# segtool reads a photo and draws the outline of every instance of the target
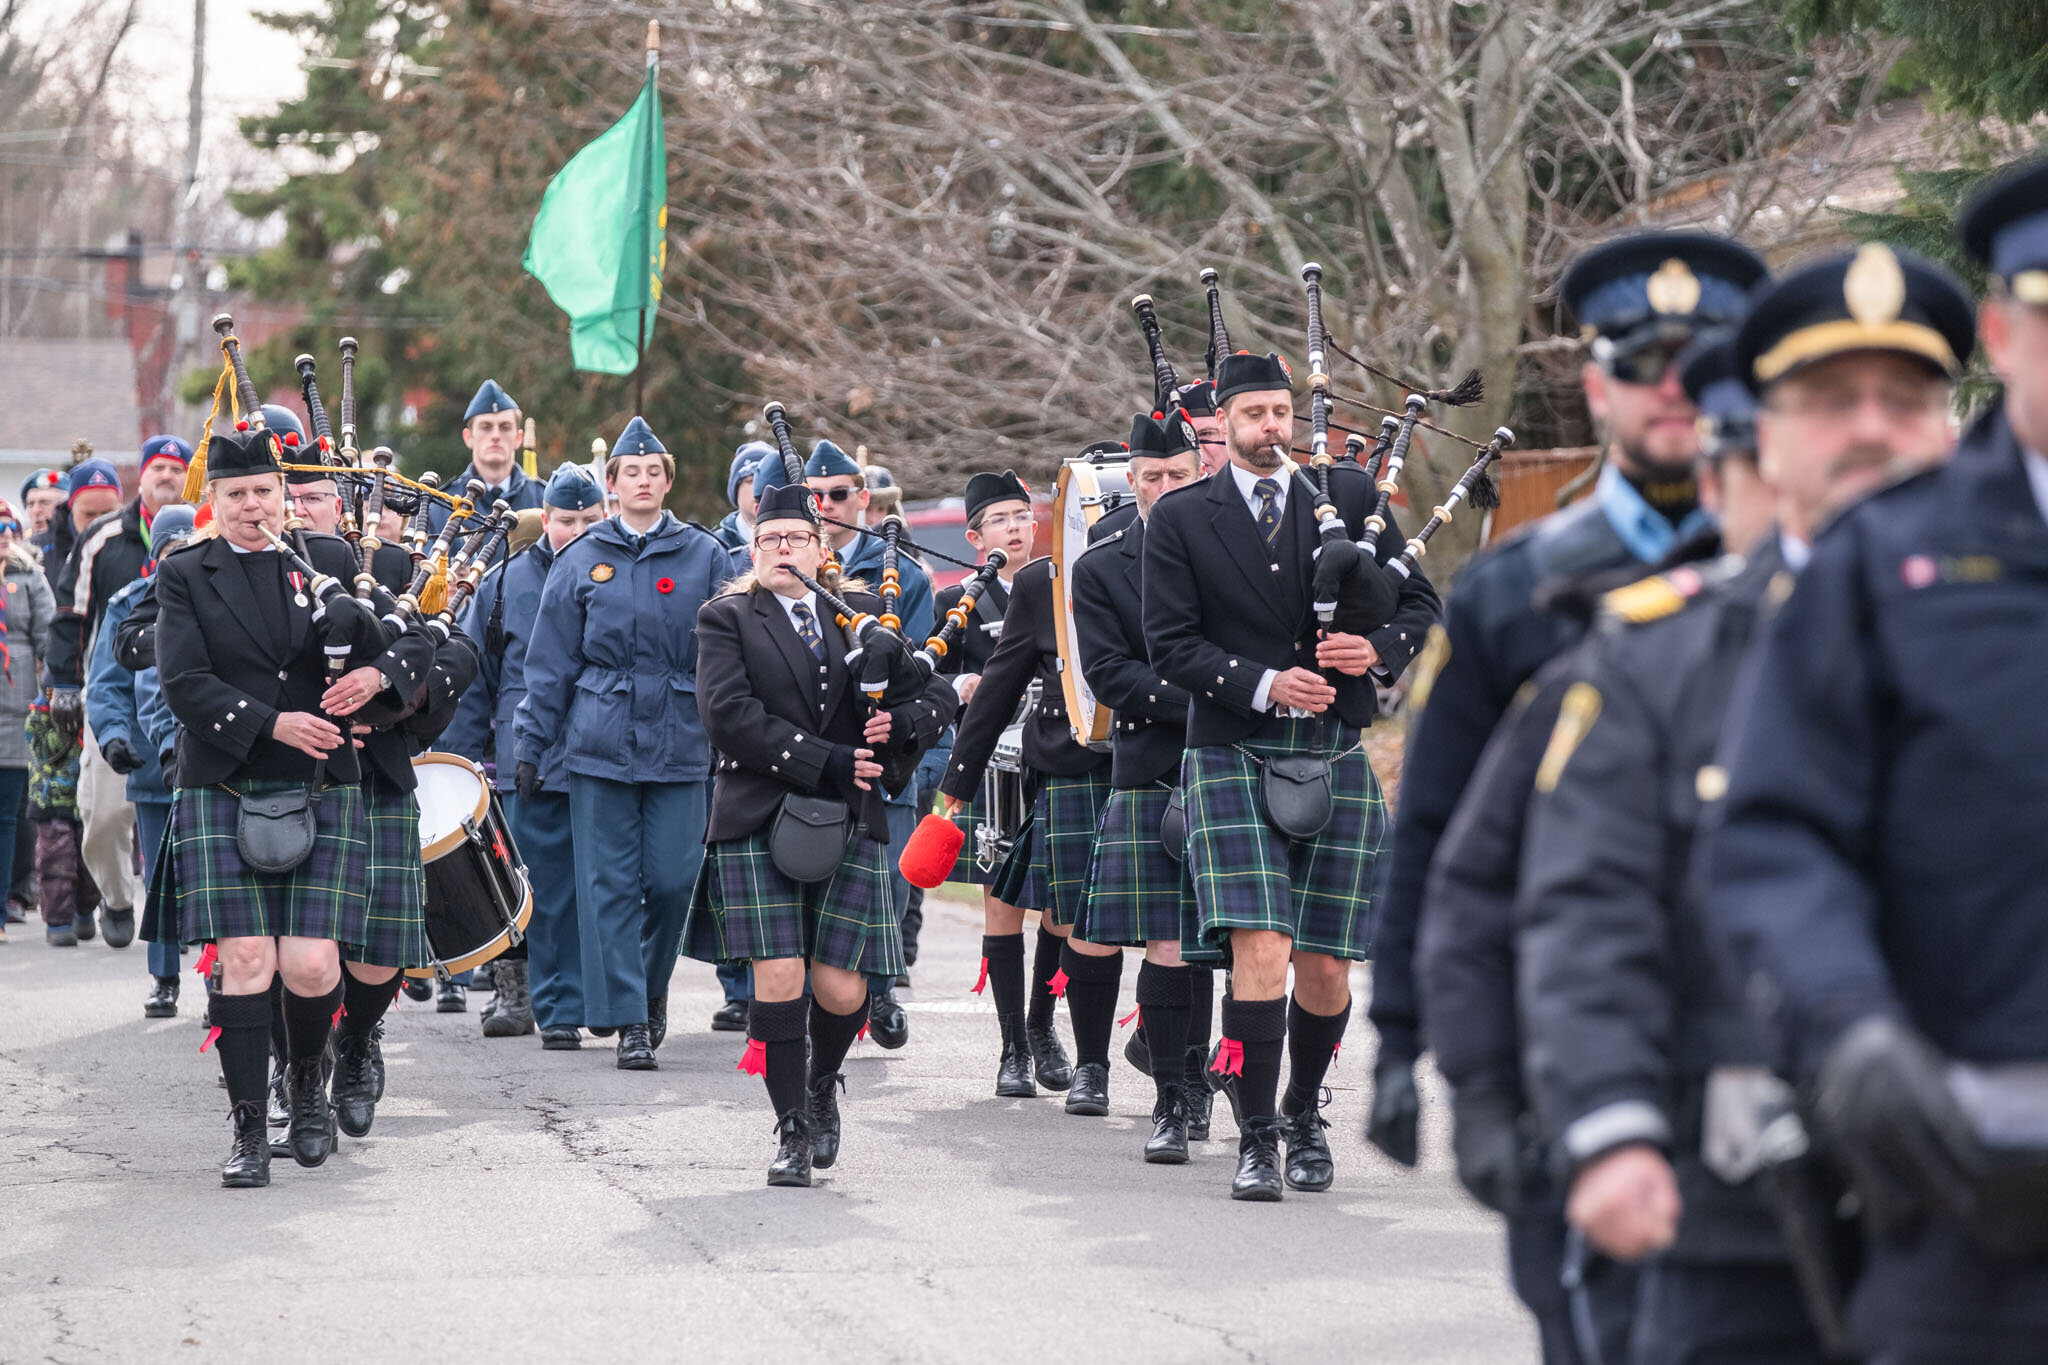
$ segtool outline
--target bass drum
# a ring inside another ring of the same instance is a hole
[[[459,973],[490,961],[521,941],[531,917],[533,902],[529,880],[498,799],[478,766],[457,755],[430,751],[414,758],[421,842],[427,888],[425,922],[433,962],[430,966],[407,968],[406,975],[419,978]]]
[[[1111,709],[1098,703],[1081,672],[1074,624],[1071,582],[1073,564],[1088,547],[1088,531],[1101,517],[1132,498],[1128,462],[1073,458],[1063,463],[1056,479],[1053,509],[1051,567],[1055,597],[1055,631],[1060,675],[1070,729],[1077,743],[1107,750],[1113,721]]]

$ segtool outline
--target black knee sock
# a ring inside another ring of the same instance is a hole
[[[343,988],[338,982],[328,993],[318,996],[301,996],[286,989],[284,993],[284,1012],[290,1059],[296,1061],[319,1057],[327,1045],[334,1014],[343,1001]]]
[[[1186,1056],[1189,1019],[1189,968],[1169,967],[1147,961],[1141,964],[1136,983],[1136,1001],[1140,1008],[1150,1050],[1153,1080],[1162,1094],[1167,1086],[1184,1084],[1188,1078]]]
[[[749,1013],[749,1037],[765,1050],[763,1078],[775,1113],[779,1116],[801,1105],[805,1095],[806,1069],[806,1017],[810,1004],[804,997],[788,1001],[772,1002],[753,1001]]]
[[[1241,1071],[1237,1084],[1240,1104],[1245,1120],[1272,1118],[1275,1113],[1282,1050],[1287,1028],[1287,1006],[1284,1000],[1245,1001],[1226,997],[1222,1012],[1222,1034],[1227,1055],[1234,1041],[1241,1051]]]
[[[1316,1104],[1319,1090],[1347,1026],[1350,1007],[1348,998],[1344,1008],[1334,1015],[1316,1015],[1304,1009],[1296,998],[1290,998],[1288,1012],[1288,1049],[1290,1068],[1283,1109],[1285,1115],[1294,1116]]]
[[[1034,1028],[1049,1027],[1053,1021],[1056,999],[1049,986],[1062,964],[1065,938],[1051,933],[1045,924],[1042,915],[1036,938],[1032,974],[1032,984],[1028,1023]]]
[[[1019,933],[1003,935],[985,935],[983,942],[985,964],[994,1004],[1000,1016],[1020,1014],[1024,1011],[1024,973],[1023,934]]]
[[[264,1106],[269,1076],[269,1032],[271,1008],[268,990],[242,995],[212,994],[208,1007],[210,1023],[221,1031],[215,1045],[231,1105],[246,1103],[260,1107]]]
[[[270,1010],[269,1027],[272,1050],[280,1071],[289,1057],[289,1045],[285,1022],[283,997],[284,991],[281,975],[274,974],[267,995]]]
[[[865,997],[853,1013],[842,1015],[830,1012],[813,996],[809,1011],[809,1029],[811,1041],[811,1072],[813,1076],[826,1076],[839,1071],[849,1050],[868,1018],[869,1004]]]
[[[368,1035],[382,1018],[393,1002],[400,983],[395,979],[373,985],[359,980],[343,968],[342,981],[344,1015],[339,1031],[354,1036]]]
[[[1069,980],[1065,992],[1074,1036],[1077,1064],[1095,1063],[1107,1066],[1123,963],[1121,951],[1101,956],[1081,954],[1068,943],[1064,947],[1060,963]]]
[[[1211,1041],[1214,1016],[1214,970],[1208,967],[1190,966],[1186,968],[1188,974],[1190,1011],[1188,1029],[1188,1045],[1206,1051]]]

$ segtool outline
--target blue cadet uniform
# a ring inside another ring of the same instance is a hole
[[[731,556],[714,537],[663,512],[649,532],[637,534],[615,515],[563,550],[548,574],[525,660],[526,696],[515,712],[515,759],[539,771],[558,745],[567,779],[584,981],[584,1024],[597,1029],[645,1027],[652,1042],[665,1030],[667,991],[703,848],[711,754],[696,704],[696,611],[731,577]],[[614,457],[666,453],[643,421],[635,417],[612,450]]]
[[[779,462],[779,453],[774,447],[760,441],[749,441],[737,448],[730,466],[726,488],[728,502],[734,506],[713,531],[721,542],[734,551],[745,552],[751,549],[751,523],[743,519],[738,509],[738,492],[741,482],[756,480],[755,495],[757,499],[761,490],[758,485],[757,469],[763,458]]]
[[[914,649],[931,636],[934,618],[934,595],[929,575],[909,554],[899,555],[898,578],[901,590],[896,607],[902,636]],[[880,533],[863,530],[838,554],[844,578],[862,580],[871,592],[880,591],[884,543]],[[918,785],[914,777],[899,791],[884,790],[890,847],[899,854],[924,813],[917,805]],[[880,1017],[873,1020],[876,1040],[897,1043],[906,1036],[907,1024],[889,993],[896,974],[870,975],[871,992],[886,999]],[[862,467],[830,440],[817,440],[805,468],[806,478],[863,474]],[[912,889],[893,856],[888,860],[892,898],[900,922],[910,906]],[[828,500],[822,504],[823,515],[841,520],[837,505]]]
[[[495,768],[495,781],[532,883],[534,909],[526,937],[532,1010],[546,1048],[570,1048],[584,1020],[582,965],[567,777],[563,767],[567,732],[557,730],[538,763],[539,790],[522,797],[514,790],[516,713],[527,692],[525,657],[536,627],[543,591],[557,556],[545,532],[538,540],[485,575],[464,610],[460,628],[481,650],[477,682],[464,693],[453,720],[436,746]],[[547,481],[545,506],[579,510],[601,505],[605,493],[592,472],[581,466],[564,463]]]
[[[1417,932],[1435,898],[1424,894],[1440,842],[1472,783],[1480,757],[1519,689],[1584,633],[1584,613],[1552,610],[1538,589],[1613,574],[1625,581],[1711,531],[1711,521],[1695,507],[1689,474],[1654,485],[1631,478],[1612,460],[1597,479],[1592,496],[1481,552],[1461,574],[1443,626],[1424,651],[1411,692],[1412,720],[1388,864],[1377,901],[1370,1017],[1381,1037],[1370,1137],[1397,1160],[1414,1163],[1418,1109],[1411,1069],[1425,1042],[1416,973]],[[1591,342],[1591,355],[1620,383],[1661,383],[1675,349],[1700,329],[1739,318],[1746,289],[1765,273],[1763,263],[1739,243],[1706,233],[1635,233],[1592,249],[1573,262],[1560,287],[1564,302]],[[1469,1031],[1453,1051],[1487,1059],[1495,1089],[1517,1097],[1512,956],[1438,935],[1444,960],[1486,961],[1492,971],[1449,975],[1435,1028]],[[1563,1256],[1561,1192],[1545,1191],[1509,1216],[1518,1291],[1538,1320],[1549,1359],[1573,1336],[1555,1288]],[[1506,948],[1509,926],[1502,912],[1460,917]],[[1501,798],[1520,814],[1527,790]],[[1504,913],[1513,888],[1496,887]]]
[[[126,796],[136,810],[136,837],[145,885],[153,870],[169,814],[171,797],[160,754],[139,715],[145,699],[161,706],[160,687],[151,668],[147,684],[116,661],[114,643],[118,628],[151,585],[146,574],[121,588],[106,602],[90,655],[86,692],[86,720],[111,767],[126,774]],[[147,965],[157,984],[144,1009],[148,1017],[167,1017],[175,1013],[179,979],[179,945],[153,942],[148,944]],[[151,527],[153,556],[191,535],[194,514],[190,507],[168,507],[159,512]]]
[[[463,495],[471,479],[485,482],[489,489],[478,501],[478,506],[488,511],[502,497],[514,511],[537,508],[543,505],[544,484],[528,478],[515,460],[508,478],[494,485],[478,473],[473,463],[467,466],[445,487],[454,494]],[[518,404],[492,379],[485,379],[462,416],[465,426],[480,413],[518,412]],[[446,503],[435,500],[430,503],[429,524],[432,533],[437,536],[452,511]]]
[[[2015,429],[2016,400],[1976,421],[1947,466],[1902,482],[1851,508],[1815,540],[1811,560],[1765,636],[1736,700],[1722,748],[1726,793],[1700,859],[1709,918],[1773,1054],[1792,1079],[1811,1086],[1813,1120],[1859,1196],[1869,1236],[1861,1278],[1849,1295],[1849,1332],[1864,1359],[2037,1361],[2048,1318],[2048,852],[2048,726],[2039,703],[2048,683],[2048,460]],[[1972,344],[1967,302],[1939,268],[1871,246],[1812,270],[1758,303],[1741,343],[1761,384],[1808,360],[1863,344],[1910,352],[1954,373]],[[1986,191],[1963,217],[1964,241],[2012,300],[2048,301],[2048,165],[2039,163]],[[2048,382],[2048,373],[2010,373],[2014,400]]]

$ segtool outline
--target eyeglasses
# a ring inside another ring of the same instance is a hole
[[[811,490],[817,498],[841,504],[864,490],[852,487],[836,487],[828,489],[815,489]]]
[[[755,548],[773,553],[782,551],[807,549],[817,542],[818,536],[811,532],[792,532],[788,533],[770,533],[757,536],[754,541]]]
[[[1034,521],[1031,513],[989,515],[980,522],[982,531],[1000,531],[1012,528],[1029,527]]]

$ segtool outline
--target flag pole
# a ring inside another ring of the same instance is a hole
[[[634,372],[634,414],[644,416],[644,364],[647,334],[647,307],[643,301],[639,311],[639,320],[636,332],[636,360]],[[653,79],[659,64],[659,20],[650,18],[647,24],[645,62],[649,79]]]

